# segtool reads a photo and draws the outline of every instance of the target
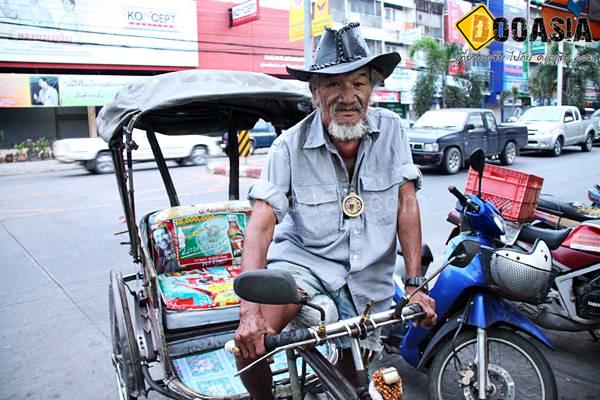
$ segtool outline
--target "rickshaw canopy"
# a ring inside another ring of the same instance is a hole
[[[303,88],[299,82],[283,80],[260,73],[233,71],[203,70],[186,70],[133,80],[122,87],[111,102],[104,106],[96,119],[99,135],[111,145],[122,141],[123,127],[148,129],[165,134],[204,134],[234,130],[251,129],[260,117],[279,129],[286,129],[301,120],[310,110],[311,97],[307,88]]]

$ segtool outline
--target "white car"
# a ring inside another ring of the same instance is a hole
[[[87,170],[96,173],[109,173],[114,171],[112,157],[106,142],[100,138],[75,138],[57,140],[52,144],[53,155],[56,160],[66,163],[80,162]],[[222,152],[218,144],[218,138],[200,135],[164,135],[155,133],[165,160],[174,160],[183,165],[203,165],[207,163],[208,157],[222,155]],[[137,162],[150,161],[155,160],[145,132],[136,129],[133,133],[133,140],[138,145],[138,149],[132,152],[133,160]]]
[[[544,150],[549,151],[555,156],[560,156],[564,146],[579,145],[584,152],[591,151],[594,138],[596,134],[596,127],[592,120],[583,120],[577,107],[571,106],[541,106],[539,107],[533,107],[524,112],[519,119],[518,122],[527,126],[528,130],[528,143],[524,149],[529,150]]]

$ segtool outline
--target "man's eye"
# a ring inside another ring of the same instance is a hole
[[[337,87],[339,86],[339,82],[331,81],[333,82],[329,82],[327,85],[327,87]]]

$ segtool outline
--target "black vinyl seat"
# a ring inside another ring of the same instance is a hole
[[[531,244],[535,242],[536,239],[544,240],[550,249],[553,250],[557,249],[569,234],[571,232],[571,228],[559,229],[559,230],[539,228],[531,225],[524,225],[519,233],[518,240]]]

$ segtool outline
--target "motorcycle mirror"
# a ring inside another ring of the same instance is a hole
[[[241,298],[247,301],[260,304],[303,304],[306,300],[301,297],[294,279],[291,274],[285,271],[260,269],[260,270],[247,271],[235,278],[233,285],[235,293]]]
[[[450,255],[449,259],[450,258],[455,257],[455,260],[451,264],[456,267],[463,268],[469,265],[472,260],[478,253],[480,249],[480,244],[473,240],[465,240],[460,242]]]
[[[481,149],[476,149],[471,155],[469,159],[470,165],[474,170],[478,172],[479,182],[478,193],[478,197],[481,197],[481,191],[482,179],[485,166],[485,159],[486,159],[484,151]]]

